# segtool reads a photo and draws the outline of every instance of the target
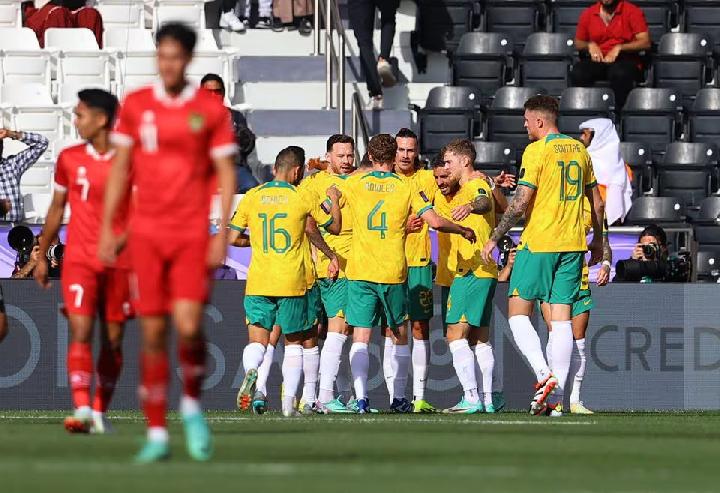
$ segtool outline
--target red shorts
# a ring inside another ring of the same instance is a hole
[[[140,315],[149,316],[164,315],[169,314],[173,301],[184,300],[206,303],[208,299],[211,272],[207,266],[207,258],[209,243],[209,237],[187,239],[167,237],[160,238],[139,234],[131,234],[128,244],[130,251],[134,283],[133,303]]]
[[[132,306],[130,301],[129,270],[123,269],[109,268],[99,271],[87,265],[78,263],[65,263],[63,267],[61,281],[64,303],[64,311],[68,314],[94,316],[99,313],[107,322],[124,322],[133,316]]]

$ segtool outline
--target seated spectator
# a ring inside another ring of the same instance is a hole
[[[313,24],[314,4],[313,0],[273,0],[273,13],[275,17],[279,18],[280,22],[290,30],[299,29],[300,34],[308,35],[312,33],[313,29]],[[261,21],[264,20],[260,11]],[[271,23],[271,27],[275,27]],[[279,29],[282,30],[282,25]]]
[[[95,8],[86,6],[84,0],[52,0],[46,4],[36,7],[32,1],[23,3],[23,25],[33,30],[36,34],[40,47],[44,47],[44,39],[45,31],[49,28],[87,28],[94,33],[99,47],[102,48],[103,25],[101,14]],[[43,2],[39,0],[38,5]]]
[[[230,112],[238,146],[238,152],[236,155],[236,167],[237,193],[244,193],[251,188],[258,185],[258,181],[253,175],[248,166],[247,160],[249,156],[255,148],[255,134],[249,129],[246,118],[240,111],[228,108]],[[201,80],[201,86],[224,100],[226,91],[224,82],[221,77],[216,74],[208,73]]]
[[[24,220],[24,210],[23,199],[20,187],[21,176],[42,156],[48,146],[48,139],[42,135],[26,132],[18,132],[0,128],[0,198],[10,200],[11,204],[10,210],[5,216],[4,221],[18,222]],[[18,140],[29,147],[15,155],[2,158],[3,145],[1,141],[6,138]]]
[[[600,0],[582,12],[577,28],[575,41],[578,51],[589,53],[589,59],[581,60],[573,66],[570,76],[570,82],[572,86],[591,87],[598,81],[607,80],[615,93],[617,110],[622,109],[629,93],[635,86],[642,74],[643,64],[639,52],[647,50],[652,46],[645,15],[640,8],[626,0]]]
[[[219,21],[219,26],[221,29],[225,29],[232,32],[243,32],[247,29],[245,25],[235,13],[235,8],[237,4],[237,0],[222,0],[221,5],[221,11]],[[248,0],[247,4],[249,8],[250,3]]]

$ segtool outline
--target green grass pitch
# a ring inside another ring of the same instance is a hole
[[[194,492],[201,493],[252,492],[383,492],[526,491],[718,491],[720,487],[720,415],[715,413],[653,414],[598,414],[586,417],[536,418],[518,413],[466,416],[419,415],[325,416],[286,420],[275,413],[259,417],[229,413],[210,413],[215,440],[215,456],[210,463],[193,463],[185,453],[181,426],[176,416],[171,417],[172,460],[153,466],[134,466],[131,461],[143,434],[143,422],[137,413],[114,413],[115,434],[107,436],[68,436],[61,426],[62,413],[0,411],[0,492],[54,492],[91,493]]]

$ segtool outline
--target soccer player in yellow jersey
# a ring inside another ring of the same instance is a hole
[[[441,155],[439,159],[433,161],[433,172],[438,189],[433,200],[433,204],[436,212],[442,217],[448,219],[452,219],[452,202],[460,187],[459,182],[453,182],[450,178],[450,171],[444,167],[444,162]],[[435,278],[435,284],[441,287],[441,311],[443,324],[445,324],[447,305],[447,300],[454,275],[449,264],[449,258],[451,246],[451,235],[446,233],[437,232],[438,255],[437,268]],[[443,335],[447,335],[445,329]]]
[[[368,346],[372,328],[380,325],[382,316],[393,331],[396,345],[407,345],[407,332],[405,322],[407,315],[405,243],[407,218],[412,213],[424,219],[430,226],[438,230],[462,235],[473,242],[476,236],[471,229],[460,226],[438,216],[433,210],[429,198],[392,172],[397,152],[397,145],[393,136],[382,134],[372,138],[368,145],[368,152],[373,165],[373,172],[356,174],[346,180],[343,191],[351,210],[353,225],[352,245],[346,271],[348,286],[347,322],[353,329],[353,342],[350,352],[350,363],[354,380],[358,413],[368,413],[367,382],[369,361]]]
[[[567,379],[573,344],[571,320],[571,307],[578,297],[584,255],[588,248],[583,222],[582,196],[587,197],[591,205],[594,238],[590,246],[592,264],[602,258],[602,222],[604,215],[604,205],[597,188],[590,158],[582,143],[559,133],[557,126],[558,100],[549,96],[534,96],[525,103],[525,123],[531,143],[524,152],[516,195],[483,249],[483,259],[489,261],[498,242],[525,214],[526,220],[509,285],[509,323],[516,345],[529,362],[537,378],[536,393],[531,403],[531,413],[537,415],[545,412],[549,395],[557,391],[557,397],[562,397]],[[553,372],[549,367],[543,354],[539,338],[529,318],[536,299],[550,303],[552,323],[554,333],[552,349]]]
[[[396,404],[390,408],[395,412],[436,412],[435,408],[425,400],[425,391],[430,355],[429,331],[433,308],[431,245],[428,225],[418,216],[410,216],[407,226],[408,232],[405,243],[405,252],[408,269],[407,278],[409,323],[412,334],[413,403],[408,402],[404,394],[407,376],[403,371],[407,368],[411,355],[407,345],[395,346],[389,330],[386,331],[383,365],[386,381],[391,400]],[[402,180],[411,184],[431,201],[438,189],[431,170],[421,169],[418,161],[419,147],[417,134],[406,128],[401,128],[395,137],[398,148],[395,161],[395,172]],[[399,380],[396,393],[394,381]]]
[[[253,253],[248,273],[244,303],[250,341],[243,351],[243,365],[246,373],[240,391],[239,400],[243,408],[247,409],[254,394],[258,368],[263,359],[272,329],[276,325],[280,327],[286,342],[282,368],[285,393],[281,409],[286,416],[295,415],[294,400],[302,374],[303,342],[307,337],[307,280],[305,271],[306,233],[306,221],[309,216],[332,234],[339,234],[342,225],[339,204],[340,192],[332,186],[327,191],[327,197],[321,204],[315,195],[296,187],[303,175],[304,169],[294,150],[287,147],[279,153],[274,166],[274,180],[249,190],[238,206],[230,225],[232,232],[231,241],[249,227]]]

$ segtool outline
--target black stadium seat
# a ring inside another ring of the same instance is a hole
[[[510,142],[516,146],[516,159],[520,160],[522,153],[529,142],[527,132],[524,127],[524,103],[532,96],[543,93],[543,91],[535,88],[506,86],[498,90],[490,106],[487,110],[485,136],[487,141]]]
[[[634,0],[633,3],[641,8],[646,18],[652,42],[656,45],[664,33],[670,32],[671,28],[677,24],[679,13],[679,2],[675,0]]]
[[[586,88],[578,87],[572,87],[564,90],[560,99],[560,105],[559,130],[564,134],[572,136],[579,136],[579,126],[582,122],[594,118],[608,118],[613,119],[614,115],[615,98],[612,89],[599,87]]]
[[[528,37],[520,59],[520,75],[521,85],[542,88],[550,95],[559,96],[568,84],[568,76],[575,52],[575,46],[572,36],[564,33],[534,33]]]
[[[712,196],[703,200],[701,204],[699,213],[696,221],[710,224],[714,224],[720,226],[720,196]]]
[[[580,15],[586,8],[597,2],[593,0],[550,0],[550,12],[549,14],[551,27],[553,32],[567,33],[574,37]]]
[[[513,144],[502,142],[495,142],[475,141],[474,145],[476,153],[476,157],[474,165],[475,169],[480,170],[490,175],[494,176],[503,171],[510,174],[516,174],[517,170],[516,167],[515,148]]]
[[[658,47],[657,52],[654,56],[651,71],[654,87],[675,89],[682,97],[685,104],[689,107],[697,92],[705,86],[708,74],[707,65],[709,61],[711,52],[711,44],[706,35],[694,33],[668,33],[661,38]]]
[[[678,132],[679,117],[682,109],[680,105],[681,100],[677,92],[671,89],[661,88],[635,88],[630,93],[621,114],[622,141],[629,141],[642,142],[650,145],[654,161],[659,161],[668,143],[675,140]]]
[[[467,33],[461,38],[459,46],[453,54],[453,85],[458,86],[473,87],[485,98],[490,97],[511,78],[513,43],[507,35],[499,33],[488,33],[475,32]]]
[[[516,47],[520,53],[529,34],[542,30],[545,13],[545,2],[538,0],[486,0],[484,7],[484,32],[501,32],[509,34],[515,42]]]
[[[709,250],[698,250],[696,255],[695,266],[698,281],[709,282],[717,282],[720,277],[720,252]]]
[[[421,47],[429,51],[442,51],[447,50],[451,52],[456,48],[463,34],[473,30],[475,14],[479,11],[479,2],[475,0],[417,0],[416,30],[413,34]]]
[[[451,140],[457,138],[471,138],[473,131],[473,123],[475,115],[479,108],[480,97],[474,89],[463,87],[435,87],[430,91],[424,109],[418,111],[420,133],[421,151],[423,155],[435,154],[446,144]]]
[[[633,172],[633,189],[636,195],[641,195],[650,190],[652,179],[651,156],[650,148],[645,144],[634,142],[620,142],[620,149],[621,156],[625,163],[630,167]]]
[[[626,223],[632,225],[665,224],[682,223],[684,220],[684,206],[681,200],[673,197],[641,197],[634,200],[631,208],[626,218]]]
[[[713,43],[713,49],[715,53],[720,53],[720,0],[684,0],[684,28],[686,32],[700,33],[709,36]]]
[[[694,239],[698,242],[700,250],[713,251],[720,255],[720,197],[716,196],[706,198],[701,204],[699,212],[694,221]]]
[[[700,143],[674,142],[669,145],[663,159],[658,165],[658,194],[665,196],[673,196],[681,199],[689,206],[699,206],[700,202],[711,193],[712,180],[717,164],[717,148],[714,144]]]
[[[716,88],[706,88],[698,91],[692,107],[689,111],[689,119],[688,117],[690,140],[694,142],[720,142],[720,89]]]

